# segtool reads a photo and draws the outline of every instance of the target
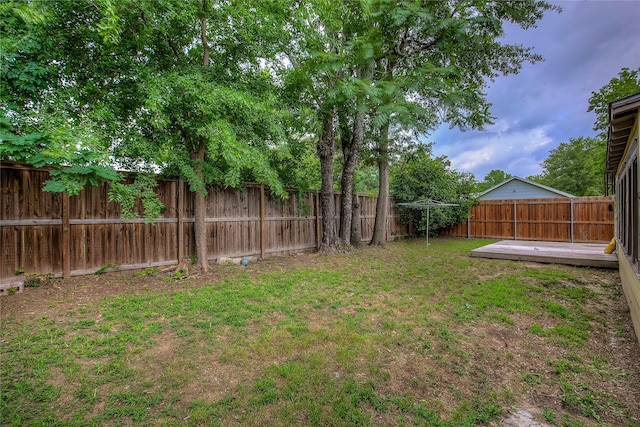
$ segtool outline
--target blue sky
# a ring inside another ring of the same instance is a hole
[[[616,76],[623,67],[640,68],[640,0],[603,0],[597,1],[567,0],[551,2],[563,8],[562,13],[548,12],[535,28],[524,31],[515,25],[506,27],[505,42],[522,44],[533,47],[535,52],[544,56],[544,62],[525,64],[519,74],[499,77],[489,84],[487,94],[495,124],[487,126],[484,131],[462,131],[443,125],[425,139],[435,142],[434,155],[446,155],[451,160],[453,169],[473,173],[480,182],[491,169],[500,169],[516,176],[525,177],[540,173],[540,166],[551,150],[571,138],[596,135],[592,129],[595,116],[587,111],[589,97]]]

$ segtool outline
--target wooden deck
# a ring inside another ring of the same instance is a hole
[[[618,268],[617,254],[604,254],[605,244],[528,241],[505,240],[478,248],[471,251],[470,256],[486,258],[561,264],[616,269]]]

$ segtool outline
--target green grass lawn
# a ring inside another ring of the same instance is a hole
[[[83,426],[88,425],[266,425],[314,425],[319,426],[376,425],[473,426],[494,423],[515,407],[537,408],[540,420],[558,426],[607,425],[640,426],[639,355],[616,271],[469,258],[469,251],[490,242],[477,240],[433,239],[427,250],[423,239],[394,242],[386,247],[328,256],[312,254],[255,262],[246,267],[234,265],[215,266],[210,274],[184,279],[150,270],[129,275],[102,275],[55,282],[61,290],[44,294],[44,286],[1,299],[5,310],[19,298],[37,300],[44,309],[33,312],[8,310],[2,321],[1,422],[5,425]]]

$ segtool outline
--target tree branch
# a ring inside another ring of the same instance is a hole
[[[180,52],[175,46],[171,39],[165,34],[165,40],[171,49],[174,54],[174,55],[179,61],[180,57]],[[135,6],[140,12],[140,17],[145,24],[149,26],[149,24],[146,18],[144,10],[137,4],[135,4]]]
[[[203,66],[209,66],[210,48],[206,33],[207,33],[207,21],[205,15],[205,9],[206,7],[205,0],[199,0],[201,8],[201,14],[200,18],[201,26],[201,39],[203,47]]]

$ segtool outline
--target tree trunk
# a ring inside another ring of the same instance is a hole
[[[323,229],[320,250],[323,251],[329,250],[335,247],[337,243],[337,237],[335,221],[335,208],[333,182],[333,160],[335,152],[335,140],[333,118],[332,114],[326,114],[323,118],[323,129],[317,144],[317,149],[321,166],[321,174],[322,182],[320,191],[320,195]]]
[[[371,245],[384,247],[386,245],[387,219],[389,192],[389,166],[388,155],[389,133],[389,124],[387,123],[381,128],[381,136],[379,144],[379,157],[378,161],[379,171],[379,189],[376,207],[376,214],[373,235],[370,244]]]
[[[207,21],[205,16],[206,8],[206,0],[199,0],[200,6],[201,36],[201,40],[203,48],[203,66],[209,66],[210,62],[210,47],[208,43],[207,34]]]
[[[194,204],[194,226],[195,242],[197,258],[197,266],[201,268],[203,272],[208,272],[207,235],[206,224],[205,220],[206,214],[206,185],[203,191],[195,191]],[[195,163],[197,176],[204,184],[204,179],[202,170],[205,153],[205,141],[201,139],[198,152],[193,157]]]
[[[351,243],[353,246],[357,247],[361,246],[362,240],[362,236],[360,216],[360,205],[358,195],[355,186],[354,186],[352,194],[353,196],[352,206],[352,210]]]
[[[340,239],[345,244],[351,244],[352,226],[352,213],[354,186],[354,177],[360,151],[363,144],[364,136],[364,112],[357,112],[354,119],[353,126],[353,131],[349,133],[351,137],[342,144],[344,162],[341,181],[341,204],[340,227]]]
[[[197,259],[197,266],[201,268],[203,272],[208,272],[207,245],[207,237],[205,217],[206,215],[206,196],[201,191],[195,192],[194,207],[195,220],[194,225],[195,240]]]
[[[205,153],[206,143],[204,138],[200,136],[198,150],[192,157],[194,161],[195,165],[196,174],[203,184],[204,190],[195,192],[194,205],[194,229],[197,260],[197,266],[201,268],[203,272],[208,272],[208,266],[207,234],[206,217],[206,200],[207,192],[206,185],[204,181],[203,165],[205,160]],[[205,0],[200,0],[201,14],[200,18],[201,24],[201,40],[203,47],[203,66],[209,66],[209,47],[207,37],[207,22],[204,15],[205,7]]]

